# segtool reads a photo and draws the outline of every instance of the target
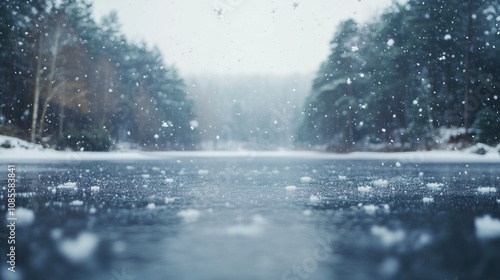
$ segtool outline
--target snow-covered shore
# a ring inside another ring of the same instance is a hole
[[[374,152],[356,152],[345,154],[338,154],[310,151],[247,151],[243,150],[233,151],[177,151],[155,152],[134,151],[118,152],[86,152],[58,151],[51,149],[45,149],[39,145],[32,144],[23,140],[11,137],[4,136],[0,136],[0,162],[6,163],[31,162],[65,161],[69,163],[81,161],[114,160],[165,160],[177,158],[215,157],[226,158],[264,158],[268,157],[281,158],[303,158],[320,159],[343,160],[390,160],[401,163],[409,163],[414,164],[426,162],[483,162],[500,163],[500,146],[494,147],[479,144],[467,149],[450,151],[443,150],[429,151],[397,152],[388,153]],[[485,154],[478,154],[478,149],[482,149],[480,153]]]

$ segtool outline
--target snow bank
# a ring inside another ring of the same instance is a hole
[[[18,138],[0,135],[0,154],[4,151],[14,151],[16,152],[30,150],[37,150],[39,151],[44,150],[43,146],[36,144],[34,144]]]
[[[201,214],[202,213],[198,210],[194,209],[185,209],[187,210],[182,210],[177,213],[177,217],[178,216],[184,219],[184,221],[188,223],[195,222],[197,221]]]
[[[52,149],[44,149],[39,145],[32,144],[20,139],[0,135],[0,162],[15,162],[82,161],[113,160],[158,160],[176,158],[190,158],[195,157],[210,158],[297,158],[343,160],[393,160],[400,164],[409,163],[436,162],[491,162],[498,163],[500,160],[499,146],[494,148],[482,144],[474,146],[465,150],[442,150],[386,153],[378,152],[356,152],[345,154],[337,154],[314,151],[259,151],[261,152],[240,150],[236,151],[177,151],[155,152],[130,151],[124,152],[115,151],[113,152],[86,152],[56,151]],[[127,169],[132,169],[134,166],[127,166]],[[484,149],[487,153],[481,154]]]
[[[58,247],[59,252],[71,262],[77,264],[81,263],[89,259],[90,259],[97,247],[99,240],[95,234],[84,232],[77,235],[76,239],[72,239],[68,238],[60,241]]]
[[[475,224],[476,234],[477,238],[482,239],[489,239],[496,238],[500,237],[500,220],[498,219],[493,218],[489,215],[486,215],[482,217],[476,217],[475,220]]]

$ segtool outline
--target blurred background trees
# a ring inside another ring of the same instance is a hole
[[[126,142],[147,149],[194,149],[198,142],[198,132],[189,125],[195,119],[192,102],[186,94],[183,81],[178,75],[175,68],[166,65],[159,51],[144,44],[129,43],[121,31],[116,13],[112,12],[98,23],[91,18],[92,6],[90,0],[40,0],[18,1],[7,0],[0,3],[0,107],[0,119],[4,131],[14,131],[13,135],[48,145],[57,145],[61,148],[67,147],[84,150],[108,150],[113,143]]]
[[[363,150],[367,149],[400,150],[433,148],[454,140],[464,145],[477,140],[495,144],[500,143],[500,136],[493,128],[500,118],[498,95],[499,91],[500,39],[499,35],[500,1],[418,1],[410,0],[403,4],[395,4],[378,18],[367,24],[361,25],[349,20],[341,24],[331,43],[331,53],[319,70],[303,110],[304,119],[297,133],[297,144],[302,147],[310,147],[314,145],[324,145],[335,151]],[[444,139],[442,131],[455,129],[454,139]]]

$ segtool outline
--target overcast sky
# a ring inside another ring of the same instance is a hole
[[[262,73],[285,74],[297,72],[311,73],[317,71],[320,64],[328,55],[330,41],[337,25],[340,21],[352,17],[359,21],[366,21],[391,4],[392,0],[228,0],[94,0],[94,15],[99,19],[113,9],[117,10],[123,31],[129,39],[136,41],[144,40],[150,45],[157,45],[162,52],[167,64],[175,64],[182,75],[208,72],[213,73]]]

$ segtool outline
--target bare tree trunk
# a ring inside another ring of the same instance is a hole
[[[38,44],[38,54],[37,58],[35,79],[34,92],[33,105],[32,114],[31,135],[30,139],[33,144],[36,139],[37,120],[38,116],[39,103],[41,87],[40,83],[42,55],[43,35],[44,34],[40,33],[38,39],[37,46]]]
[[[61,33],[61,24],[58,22],[56,29],[54,47],[53,46],[52,57],[49,75],[47,91],[48,95],[44,102],[44,104],[39,122],[39,136],[43,136],[45,124],[45,119],[47,111],[49,101],[55,96],[57,91],[53,89],[55,74],[56,63],[59,49],[59,45]]]
[[[62,137],[64,131],[63,127],[64,125],[65,111],[64,113],[65,107],[64,97],[61,101],[60,106],[60,108],[59,113],[60,111],[59,122],[58,129],[59,129],[58,133],[58,137]]]
[[[467,25],[466,44],[465,73],[466,79],[465,83],[464,118],[465,136],[468,140],[469,126],[469,111],[470,77],[470,63],[471,41],[471,37],[472,33],[471,29],[472,23],[472,0],[469,0],[467,10],[468,8],[467,15]]]

